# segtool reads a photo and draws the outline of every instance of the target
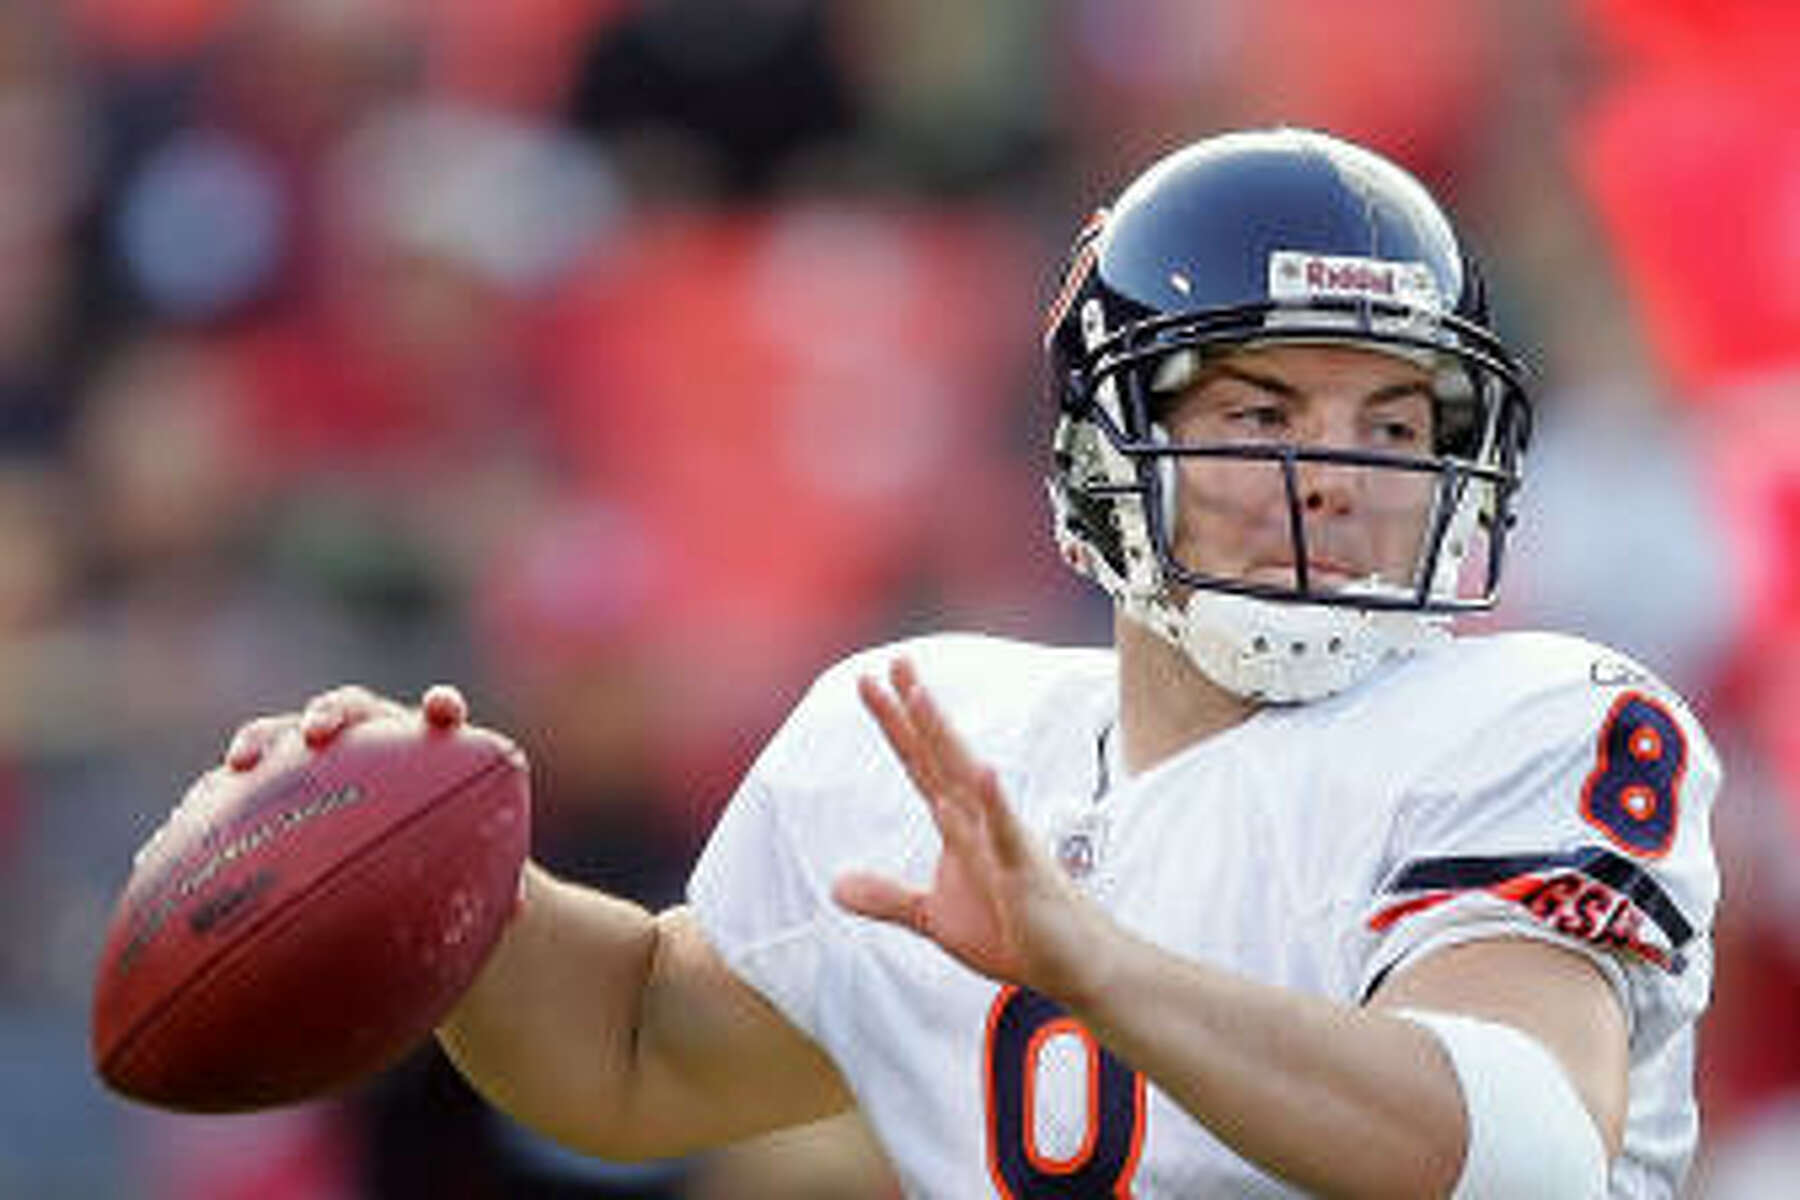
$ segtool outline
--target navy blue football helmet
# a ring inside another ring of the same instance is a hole
[[[1073,565],[1098,580],[1123,607],[1186,648],[1209,674],[1240,694],[1274,700],[1304,699],[1341,689],[1391,653],[1413,645],[1456,612],[1490,607],[1495,599],[1531,417],[1523,369],[1492,328],[1481,275],[1440,206],[1411,174],[1371,151],[1320,132],[1277,129],[1227,134],[1193,143],[1155,163],[1079,233],[1049,315],[1046,344],[1050,382],[1059,417],[1051,485],[1059,542]],[[1265,440],[1185,444],[1172,441],[1160,421],[1172,387],[1225,354],[1279,343],[1345,345],[1401,356],[1430,374],[1431,444],[1410,452]],[[1320,463],[1342,471],[1395,472],[1430,485],[1413,567],[1405,576],[1330,587],[1311,576],[1301,477]],[[1262,463],[1288,495],[1292,578],[1251,580],[1208,571],[1204,557],[1177,550],[1175,481],[1179,462],[1190,457]]]

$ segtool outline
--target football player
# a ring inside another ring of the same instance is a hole
[[[569,1144],[609,1158],[669,1155],[860,1107],[912,1196],[943,1197],[1282,1195],[1665,1196],[1676,1192],[1694,1147],[1693,1026],[1708,994],[1716,873],[1707,829],[1720,766],[1683,700],[1625,656],[1571,637],[1532,633],[1453,637],[1450,621],[1494,601],[1531,417],[1520,365],[1493,331],[1478,269],[1432,196],[1393,162],[1322,133],[1274,128],[1209,137],[1156,162],[1079,234],[1046,333],[1051,392],[1059,416],[1050,479],[1058,544],[1117,604],[1111,648],[1053,648],[973,635],[930,636],[865,652],[825,672],[760,755],[710,838],[682,907],[657,914],[529,868],[509,934],[439,1035],[449,1054],[495,1104]],[[226,757],[241,770],[296,720],[315,745],[393,703],[352,687],[241,729]],[[423,698],[424,719],[451,727],[467,719],[461,695],[440,687]]]

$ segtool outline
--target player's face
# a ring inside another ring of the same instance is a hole
[[[1209,362],[1164,413],[1164,426],[1177,443],[1285,444],[1326,449],[1369,451],[1423,458],[1432,454],[1434,426],[1431,376],[1423,367],[1391,355],[1349,346],[1276,345],[1241,349]],[[1393,586],[1413,586],[1436,479],[1431,473],[1303,461],[1297,464],[1298,499],[1304,525],[1311,588],[1325,592],[1374,577]],[[1177,458],[1176,509],[1171,541],[1181,563],[1205,575],[1284,587],[1297,586],[1291,505],[1279,462]]]

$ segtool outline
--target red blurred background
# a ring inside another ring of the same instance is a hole
[[[1411,165],[1452,203],[1488,263],[1508,330],[1537,366],[1543,413],[1503,624],[1551,624],[1614,643],[1668,675],[1702,709],[1730,771],[1715,826],[1725,873],[1716,998],[1699,1067],[1707,1123],[1695,1195],[1774,1196],[1800,1171],[1800,874],[1792,870],[1800,810],[1800,126],[1800,10],[1782,0],[1212,0],[509,0],[21,0],[0,17],[0,550],[0,1194],[175,1197],[886,1196],[893,1186],[857,1129],[842,1127],[634,1172],[570,1160],[494,1118],[430,1052],[344,1101],[234,1122],[169,1119],[114,1103],[89,1078],[82,1044],[87,973],[107,903],[134,846],[239,719],[348,678],[405,695],[440,677],[463,683],[483,720],[521,732],[539,769],[541,855],[562,869],[655,903],[678,896],[688,861],[738,773],[814,671],[854,645],[929,628],[966,627],[1057,640],[1105,638],[1106,607],[1055,563],[1037,483],[1047,449],[1034,339],[1053,271],[1079,219],[1150,156],[1213,129],[1249,123],[1314,124],[1373,144]]]

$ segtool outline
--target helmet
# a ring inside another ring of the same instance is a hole
[[[1073,566],[1100,582],[1125,613],[1177,644],[1214,682],[1243,697],[1268,702],[1304,701],[1341,691],[1385,659],[1443,637],[1453,614],[1493,606],[1531,417],[1521,366],[1492,330],[1480,275],[1444,213],[1412,175],[1366,149],[1318,132],[1283,128],[1226,134],[1196,142],[1156,162],[1079,232],[1049,317],[1044,341],[1058,418],[1050,486],[1059,546]],[[1227,355],[1277,344],[1348,345],[1416,363],[1429,398],[1429,435],[1410,448],[1310,445],[1269,438],[1177,442],[1162,423],[1170,398]],[[1322,538],[1303,496],[1303,476],[1336,471],[1371,489],[1404,480],[1419,502],[1404,569],[1328,585],[1308,538]],[[1178,531],[1184,473],[1208,462],[1266,474],[1270,494],[1286,498],[1280,577],[1220,571]]]

